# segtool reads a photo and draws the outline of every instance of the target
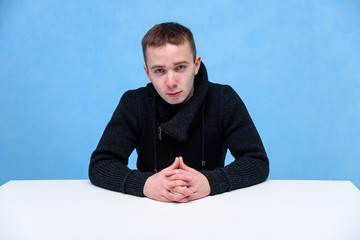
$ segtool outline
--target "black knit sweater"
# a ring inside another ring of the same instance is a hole
[[[145,182],[149,176],[171,165],[177,156],[182,156],[186,164],[204,174],[208,179],[211,189],[211,195],[249,186],[265,181],[269,172],[269,163],[261,140],[244,104],[234,90],[229,86],[212,83],[208,81],[205,67],[202,63],[200,69],[194,80],[195,88],[194,94],[186,104],[182,106],[168,104],[158,95],[151,83],[145,87],[135,90],[127,91],[123,96],[104,132],[96,149],[92,154],[89,169],[89,178],[94,185],[108,189],[138,196],[144,196],[143,189]],[[129,156],[135,148],[138,154],[137,165],[137,170],[132,170],[127,167]],[[224,167],[224,162],[227,149],[231,152],[235,159],[232,163]]]

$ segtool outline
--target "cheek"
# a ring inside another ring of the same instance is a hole
[[[164,80],[160,78],[155,78],[157,79],[154,79],[151,81],[154,87],[159,94],[163,92],[167,88],[166,84],[166,80],[165,82]]]
[[[183,75],[181,76],[183,80],[184,83],[188,85],[190,84],[191,81],[192,83],[192,76],[193,78],[192,74],[187,72],[188,73],[183,73]]]
[[[195,76],[191,74],[188,74],[186,77],[186,83],[188,87],[189,85],[189,87],[193,85],[194,83],[194,78]]]

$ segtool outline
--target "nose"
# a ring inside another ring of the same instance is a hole
[[[169,88],[175,88],[177,85],[177,81],[175,79],[174,73],[170,71],[169,71],[167,76],[166,83]]]

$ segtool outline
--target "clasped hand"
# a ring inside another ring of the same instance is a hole
[[[152,199],[165,202],[176,202],[183,203],[187,202],[208,196],[210,193],[210,187],[209,183],[207,179],[203,174],[196,170],[187,166],[184,162],[182,157],[176,157],[174,163],[170,166],[155,174],[149,177],[145,183],[143,191],[145,196]]]

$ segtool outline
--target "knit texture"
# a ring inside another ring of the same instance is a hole
[[[211,195],[219,194],[224,192],[250,186],[265,181],[269,172],[269,162],[261,140],[244,104],[240,98],[230,86],[217,84],[209,82],[205,66],[201,64],[200,70],[195,79],[195,89],[194,94],[184,106],[172,105],[165,102],[156,92],[151,83],[145,87],[134,90],[127,91],[122,97],[96,148],[91,157],[89,168],[89,178],[94,185],[111,190],[143,197],[143,188],[147,178],[154,174],[155,169],[159,171],[171,165],[177,156],[182,156],[186,164],[204,174],[208,180],[211,188]],[[135,148],[137,152],[137,170],[132,170],[127,167],[128,158]],[[226,166],[224,164],[227,148],[234,158],[233,162]],[[161,140],[159,134],[159,126],[161,130]]]

